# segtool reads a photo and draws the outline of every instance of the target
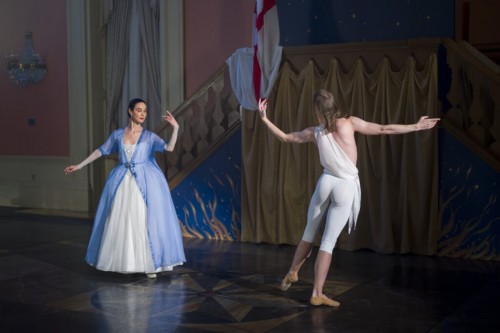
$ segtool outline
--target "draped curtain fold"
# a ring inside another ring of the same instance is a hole
[[[160,93],[161,89],[159,25],[160,23],[159,0],[104,0],[103,5],[102,26],[105,30],[107,43],[106,48],[107,55],[106,60],[107,114],[109,131],[127,124],[128,118],[126,111],[128,106],[128,101],[133,98],[138,97],[147,101],[149,114],[145,124],[147,128],[154,129],[161,121],[161,100]]]
[[[102,22],[101,29],[105,29],[106,33],[106,114],[108,129],[110,131],[117,127],[119,123],[119,114],[117,111],[120,104],[126,66],[128,62],[128,48],[130,31],[129,26],[132,1],[103,0]]]
[[[348,235],[346,227],[338,242],[338,248],[350,250],[365,248],[384,253],[402,253],[435,254],[439,228],[438,218],[437,169],[437,130],[431,130],[400,135],[386,136],[365,136],[356,134],[358,149],[358,163],[362,192],[361,209],[356,229]],[[403,68],[392,70],[390,61],[384,58],[373,72],[368,72],[362,60],[358,61],[345,73],[336,59],[332,59],[327,69],[321,72],[312,60],[300,72],[296,72],[288,62],[283,64],[274,90],[269,99],[268,117],[286,132],[295,131],[317,124],[312,107],[312,98],[315,91],[322,88],[332,91],[342,107],[352,114],[368,121],[384,124],[393,123],[413,124],[423,115],[434,117],[438,115],[437,92],[437,61],[434,53],[421,69],[417,68],[416,61],[410,56]],[[306,222],[308,203],[322,170],[315,144],[290,144],[282,143],[272,136],[255,112],[245,111],[243,117],[242,237],[243,241],[283,244],[297,244],[301,238]]]
[[[149,115],[147,119],[147,127],[151,129],[158,127],[161,122],[161,82],[160,59],[160,21],[159,0],[143,0],[138,2],[137,10],[140,36],[141,64],[141,73],[144,78],[144,84],[139,88],[137,93],[145,99],[148,103]]]

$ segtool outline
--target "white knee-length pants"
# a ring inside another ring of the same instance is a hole
[[[354,179],[343,179],[327,174],[323,173],[318,180],[316,188],[309,205],[307,220],[307,224],[303,235],[302,240],[312,244],[318,232],[323,215],[328,210],[324,231],[320,247],[320,250],[330,253],[332,253],[339,235],[342,230],[348,221],[351,211],[357,185]]]

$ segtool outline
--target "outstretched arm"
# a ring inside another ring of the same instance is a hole
[[[401,124],[394,124],[382,125],[365,121],[357,117],[351,116],[350,119],[353,126],[354,131],[367,135],[380,135],[403,134],[408,133],[416,131],[425,130],[433,128],[437,123],[441,119],[437,118],[429,118],[426,116],[422,116],[417,123],[405,125]]]
[[[86,165],[91,163],[97,159],[102,156],[102,153],[97,149],[92,153],[84,160],[81,163],[77,165],[71,165],[65,168],[64,171],[66,175],[78,170],[82,169]]]
[[[169,152],[173,151],[177,140],[178,134],[179,126],[177,122],[173,116],[168,110],[166,114],[166,115],[162,116],[164,120],[171,124],[173,127],[173,131],[169,141],[167,145],[165,145],[165,151],[169,151]]]
[[[270,121],[267,117],[267,99],[259,99],[259,114],[261,119],[271,132],[274,135],[281,141],[289,143],[301,143],[314,142],[314,128],[312,127],[297,132],[285,133]]]

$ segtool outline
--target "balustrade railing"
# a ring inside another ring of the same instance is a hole
[[[228,66],[224,65],[190,98],[172,112],[180,126],[177,143],[174,151],[167,154],[158,155],[157,161],[167,177],[171,188],[175,187],[183,178],[203,162],[214,150],[241,127],[239,107],[239,103],[231,88]],[[171,128],[166,124],[154,131],[166,140],[170,137]]]
[[[451,71],[451,85],[447,98],[450,105],[449,110],[444,110],[443,117],[443,126],[467,145],[496,170],[500,172],[500,66],[491,61],[465,42],[456,42],[446,38],[443,42],[447,50],[447,61]]]

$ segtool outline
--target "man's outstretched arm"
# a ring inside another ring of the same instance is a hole
[[[427,130],[433,128],[441,118],[428,118],[428,116],[422,116],[417,123],[405,125],[401,124],[393,124],[383,125],[369,122],[365,121],[360,118],[352,116],[350,120],[353,127],[354,131],[367,135],[380,135],[403,134],[423,130]]]
[[[285,133],[270,121],[267,117],[266,111],[267,109],[267,100],[263,99],[259,99],[259,114],[263,122],[268,128],[274,136],[275,136],[281,141],[289,143],[301,143],[314,142],[314,127],[307,128],[301,131],[295,132]]]

